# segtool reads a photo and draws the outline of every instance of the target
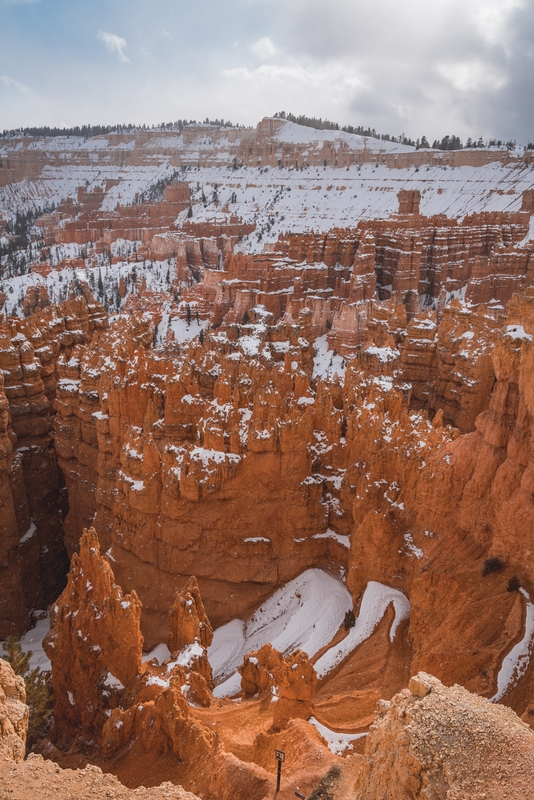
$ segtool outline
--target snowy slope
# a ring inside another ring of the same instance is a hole
[[[312,657],[327,645],[336,633],[352,603],[350,593],[340,581],[319,569],[310,569],[277,591],[257,610],[248,622],[236,619],[216,630],[208,655],[217,684],[214,694],[220,698],[240,692],[240,676],[237,669],[246,653],[260,648],[263,644],[268,643],[284,654],[300,648]],[[356,623],[340,643],[329,648],[314,665],[319,678],[324,677],[347,657],[366,639],[372,634],[390,604],[394,605],[395,617],[390,633],[390,640],[393,641],[399,623],[410,615],[410,604],[406,596],[401,592],[372,580],[367,584]]]
[[[267,642],[283,653],[289,653],[296,649],[303,649],[310,657],[326,646],[338,629],[347,611],[353,605],[350,593],[340,581],[319,569],[310,569],[277,591],[258,609],[247,623],[236,619],[216,630],[208,655],[216,682],[224,681],[215,688],[215,695],[221,697],[233,694],[240,690],[240,676],[236,671],[246,653],[259,648]]]
[[[412,152],[416,149],[411,146],[385,141],[372,137],[368,137],[337,130],[317,130],[308,126],[304,126],[288,121],[279,129],[273,138],[278,141],[286,143],[301,144],[344,142],[354,149],[399,153],[404,152]]]

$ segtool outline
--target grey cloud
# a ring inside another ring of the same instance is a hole
[[[393,133],[402,130],[415,137],[423,134],[432,137],[455,132],[463,137],[479,135],[526,140],[532,128],[532,109],[534,8],[529,1],[514,9],[519,0],[473,0],[466,4],[464,0],[424,0],[357,0],[332,0],[327,4],[320,0],[297,0],[283,8],[278,0],[271,0],[271,6],[287,20],[280,33],[285,51],[297,59],[311,60],[315,64],[340,63],[361,77],[363,85],[347,97],[346,107],[356,119],[350,120]]]

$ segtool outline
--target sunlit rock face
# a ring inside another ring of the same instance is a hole
[[[382,798],[386,796],[397,799],[432,796],[438,798],[454,795],[474,797],[488,795],[503,799],[511,793],[526,798],[533,797],[531,756],[534,745],[534,733],[509,709],[493,705],[456,685],[449,688],[427,673],[419,673],[410,680],[409,687],[393,697],[390,702],[381,702],[366,744],[362,770],[350,797]],[[489,756],[481,761],[478,754],[483,751]]]
[[[28,723],[28,708],[25,703],[26,699],[26,692],[23,678],[16,675],[8,662],[0,658],[0,756],[7,761],[21,762],[24,757],[26,750],[26,738]]]

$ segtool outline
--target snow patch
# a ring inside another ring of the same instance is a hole
[[[533,338],[533,336],[525,331],[523,326],[519,325],[507,325],[504,330],[504,335],[509,338],[516,340],[522,340],[524,339],[531,342]]]
[[[106,687],[114,689],[119,690],[119,691],[124,689],[124,687],[120,680],[114,676],[111,672],[108,672],[106,678],[103,683]]]
[[[337,373],[341,381],[344,381],[346,366],[345,360],[334,351],[329,349],[327,334],[324,334],[316,339],[314,343],[315,350],[313,374],[313,378],[331,379]]]
[[[29,529],[28,530],[20,540],[20,544],[22,544],[28,541],[33,537],[37,530],[36,526],[33,520],[31,520],[31,524]]]
[[[314,717],[310,717],[309,721],[323,737],[327,741],[329,749],[336,755],[340,755],[345,751],[350,751],[354,749],[354,742],[366,736],[366,732],[358,734],[348,733],[341,733],[333,731],[317,721]]]
[[[160,666],[166,661],[170,659],[171,654],[166,644],[164,643],[160,643],[154,648],[144,656],[143,661],[150,661],[154,659],[158,660],[158,665]]]
[[[521,587],[520,592],[526,599],[526,615],[525,632],[523,637],[504,658],[497,679],[497,691],[494,696],[490,698],[491,702],[496,702],[502,698],[508,691],[514,687],[525,673],[529,665],[534,645],[534,605],[530,600],[529,596],[525,590]]]

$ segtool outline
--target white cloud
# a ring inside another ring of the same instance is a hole
[[[503,88],[506,84],[506,78],[500,71],[494,68],[491,64],[476,59],[471,61],[462,63],[438,64],[437,69],[438,73],[454,87],[457,91],[464,92],[483,90],[497,90]]]
[[[15,89],[22,93],[26,93],[30,91],[29,88],[20,82],[6,75],[0,75],[0,81],[6,88]]]
[[[129,58],[125,55],[124,50],[127,46],[127,41],[123,38],[113,34],[101,31],[99,31],[97,38],[104,43],[110,53],[117,55],[120,61],[129,63]]]
[[[485,2],[477,8],[475,8],[474,15],[475,23],[484,40],[491,45],[501,42],[506,31],[506,23],[511,13],[515,10],[524,8],[524,4],[523,0],[485,0]]]
[[[269,37],[262,37],[251,45],[250,50],[256,57],[263,61],[272,60],[277,54],[277,49]]]

